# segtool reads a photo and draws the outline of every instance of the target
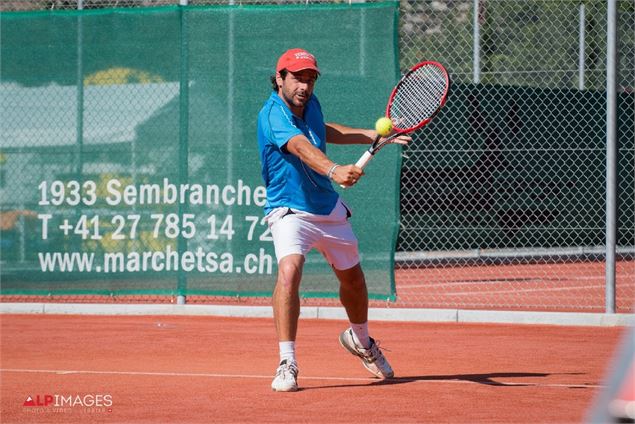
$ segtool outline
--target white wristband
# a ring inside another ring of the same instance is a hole
[[[335,170],[339,165],[334,163],[327,173],[327,177],[332,180],[333,174]]]

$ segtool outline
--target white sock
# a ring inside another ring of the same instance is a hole
[[[280,362],[287,359],[287,363],[296,362],[295,353],[295,341],[283,341],[279,343]]]
[[[366,349],[370,347],[370,342],[368,326],[368,322],[366,322],[361,324],[357,324],[351,323],[351,328],[353,332],[354,340],[358,345]]]

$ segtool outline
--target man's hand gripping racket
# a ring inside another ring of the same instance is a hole
[[[391,93],[386,110],[386,115],[393,123],[393,134],[385,138],[378,136],[369,148],[360,158],[355,165],[363,169],[379,150],[401,135],[410,133],[427,125],[445,104],[449,90],[450,84],[449,76],[445,68],[439,63],[431,61],[426,61],[417,64],[402,77]]]

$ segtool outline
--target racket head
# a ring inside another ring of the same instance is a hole
[[[440,110],[445,104],[450,86],[449,74],[443,65],[434,61],[425,61],[419,63],[410,69],[400,80],[391,93],[386,109],[386,116],[390,118],[393,123],[395,133],[408,133],[419,129],[428,123]]]

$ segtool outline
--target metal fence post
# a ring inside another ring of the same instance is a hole
[[[584,3],[580,3],[579,8],[579,55],[578,78],[578,86],[579,90],[584,90],[585,82],[585,64],[586,60],[585,55],[585,46],[586,42],[585,37],[586,36],[585,31],[586,21],[585,14],[585,7]]]
[[[77,5],[78,14],[76,21],[77,26],[76,33],[76,55],[76,70],[77,74],[76,79],[76,139],[75,178],[82,185],[83,179],[84,146],[84,87],[83,28],[83,18],[82,14],[83,8],[83,0],[78,0]],[[75,218],[79,219],[81,212],[81,207],[77,206],[75,210]],[[76,238],[72,243],[74,249],[79,249],[81,244]]]
[[[473,80],[474,84],[480,83],[480,0],[473,0]]]
[[[179,0],[180,40],[180,73],[179,96],[179,151],[178,155],[179,169],[179,182],[182,184],[188,180],[188,158],[189,144],[188,140],[189,130],[189,62],[188,31],[184,7],[188,5],[188,0]],[[177,304],[186,304],[186,299],[187,277],[185,272],[179,267],[177,283]],[[178,249],[180,257],[187,249],[187,240],[179,233],[178,242]],[[179,221],[182,222],[183,215],[187,213],[188,205],[179,203],[178,211],[179,215]]]
[[[606,110],[606,246],[605,269],[605,295],[606,313],[615,313],[616,305],[615,281],[616,241],[616,216],[617,150],[617,128],[616,124],[617,110],[616,87],[617,81],[617,21],[616,0],[607,0],[607,46],[606,99],[607,103]]]
[[[77,155],[76,170],[78,178],[82,175],[83,161],[82,155],[83,151],[83,109],[84,99],[83,70],[83,18],[80,13],[77,17],[77,32],[76,36],[77,46],[76,45],[77,61],[77,75],[76,82],[77,86],[76,97],[76,133]],[[78,0],[77,5],[77,11],[83,11],[83,0]]]

